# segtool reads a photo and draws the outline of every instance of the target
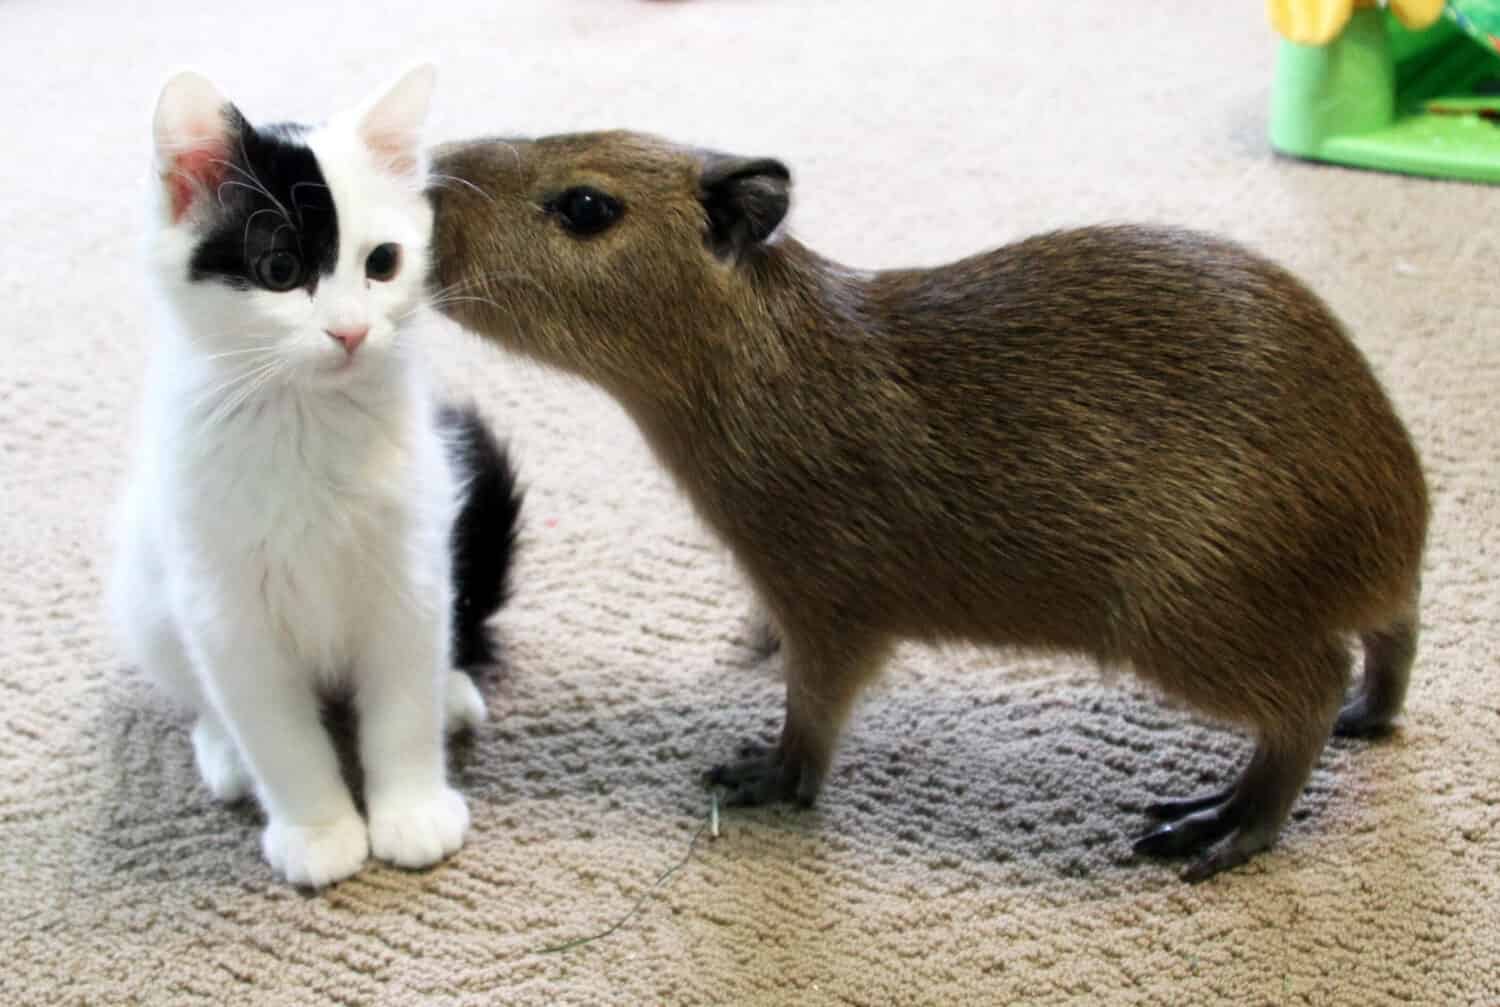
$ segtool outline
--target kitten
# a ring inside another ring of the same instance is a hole
[[[261,848],[274,870],[294,884],[320,886],[348,877],[372,855],[408,868],[432,864],[460,847],[470,820],[466,802],[446,781],[444,729],[473,725],[486,715],[482,699],[452,659],[479,664],[493,657],[484,624],[503,598],[519,502],[506,456],[473,409],[436,408],[409,320],[422,307],[432,220],[419,135],[435,78],[431,67],[416,68],[367,103],[314,129],[291,124],[255,128],[202,77],[185,71],[165,84],[154,115],[158,208],[151,258],[167,316],[148,376],[139,457],[123,503],[110,606],[128,656],[197,714],[191,741],[201,776],[216,799],[235,800],[254,788],[267,817]],[[352,693],[369,822],[357,810],[320,717],[320,699],[334,689]]]

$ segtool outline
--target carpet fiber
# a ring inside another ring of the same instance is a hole
[[[285,7],[10,0],[0,6],[0,76],[8,138],[0,174],[0,769],[0,1003],[843,1004],[1500,1004],[1500,589],[1500,299],[1494,291],[1499,190],[1299,164],[1272,157],[1263,138],[1274,43],[1259,4],[949,3],[474,0]],[[150,335],[137,253],[155,89],[179,63],[207,70],[253,119],[317,117],[424,52],[442,67],[432,139],[628,126],[791,164],[797,183],[791,227],[813,246],[860,267],[931,264],[1055,225],[1137,218],[1205,227],[1241,238],[1301,272],[1347,321],[1393,395],[1423,454],[1435,498],[1419,659],[1407,717],[1389,741],[1330,745],[1276,851],[1199,888],[1128,852],[1148,799],[1199,790],[1232,772],[1248,743],[1065,659],[907,648],[858,712],[818,810],[735,813],[611,936],[560,953],[542,949],[607,929],[687,852],[710,807],[696,772],[777,722],[778,662],[757,662],[740,635],[745,590],[614,405],[589,388],[510,361],[443,322],[430,326],[431,352],[453,390],[473,395],[512,439],[529,491],[515,599],[499,619],[510,667],[486,686],[492,721],[454,756],[475,820],[467,847],[438,869],[410,874],[378,865],[316,896],[276,884],[258,853],[258,811],[214,806],[193,772],[186,726],[115,653],[99,611],[106,517],[124,468]]]

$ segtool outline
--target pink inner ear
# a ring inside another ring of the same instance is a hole
[[[177,224],[192,206],[194,200],[203,194],[216,192],[226,172],[226,151],[217,144],[191,149],[175,156],[165,178],[170,200],[172,221]]]
[[[369,148],[384,168],[394,174],[404,176],[414,174],[417,168],[417,160],[415,150],[409,137],[396,134],[365,131],[364,138]]]

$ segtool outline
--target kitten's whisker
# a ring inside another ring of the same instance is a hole
[[[245,180],[227,179],[221,183],[216,194],[222,207],[223,203],[222,190],[228,186],[238,186],[262,195],[277,208],[288,225],[295,227],[291,215],[286,208],[269,190],[253,172],[227,160],[215,159],[214,163],[221,164]],[[248,163],[249,157],[244,145],[243,135],[238,139],[241,158]]]
[[[215,426],[233,407],[234,401],[240,390],[250,383],[254,379],[247,377],[227,387],[216,390],[214,395],[206,396],[194,405],[195,411],[207,410],[202,420],[205,427]]]
[[[482,303],[504,311],[505,306],[494,299],[477,295],[454,295],[432,301],[430,307],[439,308],[456,303],[469,302]]]
[[[430,291],[426,295],[426,299],[428,303],[436,302],[449,295],[460,291],[471,285],[467,281],[461,281]]]
[[[478,277],[484,284],[484,288],[487,292],[498,293],[489,283],[493,280],[520,283],[536,290],[550,299],[557,310],[563,311],[563,306],[556,296],[546,285],[526,274],[511,272],[497,272]]]
[[[234,395],[226,399],[220,411],[222,415],[217,418],[210,418],[210,425],[227,420],[274,378],[278,377],[284,368],[284,361],[279,359],[255,372],[255,379],[244,383]]]
[[[205,361],[212,361],[230,357],[261,354],[270,354],[278,352],[279,348],[275,346],[254,346],[218,352],[201,358]]]
[[[299,189],[303,187],[316,188],[320,188],[326,190],[329,188],[326,184],[308,181],[299,181],[292,185],[290,191],[290,197],[293,207],[296,212],[298,223],[301,224],[303,220],[302,209],[297,197]]]
[[[393,335],[400,335],[400,324],[413,317],[428,305],[423,304],[411,309],[391,319],[395,328]]]
[[[242,256],[247,264],[250,264],[250,259],[248,246],[251,228],[255,219],[262,214],[277,214],[278,210],[271,208],[262,208],[250,214],[245,223],[242,238]],[[271,240],[273,244],[277,234],[283,229],[292,229],[290,222],[284,222],[278,226],[272,235]]]
[[[229,377],[216,383],[211,387],[201,390],[194,400],[191,407],[195,411],[213,402],[219,401],[223,395],[236,387],[242,382],[247,380],[262,367],[269,365],[263,363],[247,371],[236,371],[231,373]]]
[[[465,179],[455,176],[437,172],[429,172],[429,182],[439,188],[445,188],[444,182],[452,182],[471,190],[492,205],[496,205],[498,201],[479,187]]]
[[[266,379],[282,369],[286,364],[280,357],[267,361],[263,361],[243,370],[234,372],[228,379],[217,384],[199,395],[192,406],[195,411],[209,405],[210,401],[218,400],[216,406],[211,410],[207,422],[211,425],[217,422],[221,411],[227,412],[237,406],[236,398],[248,388],[251,394]]]
[[[492,280],[519,282],[533,287],[553,300],[555,306],[561,307],[552,291],[543,284],[527,274],[510,271],[498,270],[467,277],[443,287],[429,295],[429,303],[439,303],[451,293],[470,290],[476,287],[481,287],[488,293],[499,293],[490,286]]]
[[[224,204],[223,189],[233,187],[239,187],[255,193],[264,194],[274,205],[274,211],[280,214],[289,226],[295,227],[295,223],[283,205],[262,186],[248,184],[235,179],[226,179],[220,183],[216,191],[216,195],[222,208]]]
[[[473,287],[483,279],[483,275],[476,277],[466,277],[428,292],[427,296],[429,300],[436,300],[452,294],[465,291]]]
[[[430,299],[407,312],[397,316],[394,320],[398,325],[425,309],[431,308],[438,309],[450,304],[457,302],[471,301],[484,303],[503,311],[505,306],[493,300],[475,295],[450,295],[440,298]]]
[[[284,217],[291,223],[291,219],[285,208],[268,189],[262,180],[258,178],[253,169],[245,167],[240,164],[230,164],[229,166],[245,178],[281,210]],[[250,165],[250,159],[245,147],[244,134],[240,133],[237,137],[237,141],[243,165]]]

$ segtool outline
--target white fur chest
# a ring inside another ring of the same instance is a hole
[[[415,387],[399,393],[361,399],[342,393],[307,396],[288,388],[247,404],[223,421],[203,426],[182,415],[158,441],[164,523],[161,532],[169,594],[180,617],[226,626],[252,619],[322,675],[342,675],[372,623],[395,604],[444,604],[449,589],[447,541],[457,494],[427,402]]]

